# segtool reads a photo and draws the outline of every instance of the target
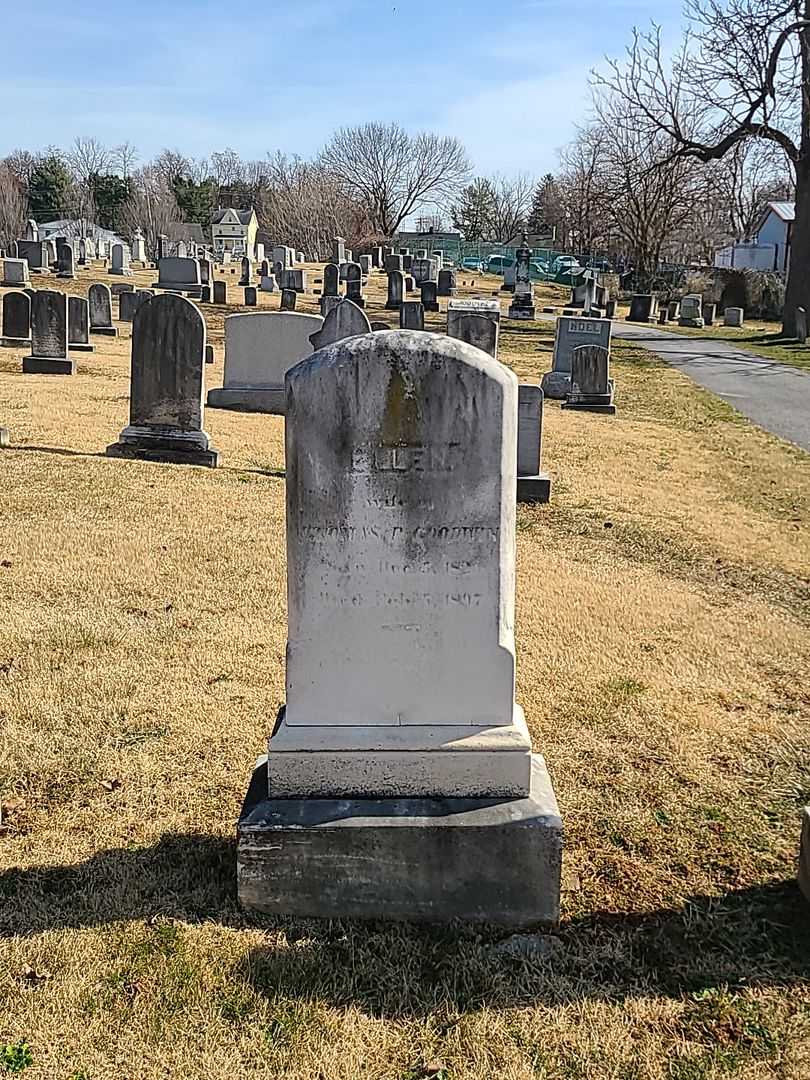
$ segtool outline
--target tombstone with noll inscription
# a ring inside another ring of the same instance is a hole
[[[286,699],[269,741],[268,754],[255,771],[238,826],[237,875],[240,903],[263,912],[325,918],[363,917],[435,922],[459,919],[518,925],[556,924],[559,914],[562,826],[545,763],[533,750],[522,709],[515,703],[514,613],[518,387],[514,373],[477,349],[444,336],[402,330],[352,337],[321,350],[286,373],[286,441],[288,620]]]
[[[66,294],[53,290],[37,290],[31,298],[31,354],[23,358],[23,372],[30,374],[47,374],[74,375],[77,362],[68,353],[68,299]]]
[[[294,312],[262,312],[229,316],[225,321],[225,354],[223,387],[211,389],[208,394],[208,407],[284,415],[284,381],[285,371],[313,353],[311,336],[324,327],[324,321],[320,316]]]
[[[517,497],[518,502],[533,503],[547,503],[550,497],[551,482],[549,474],[541,470],[542,454],[542,430],[544,397],[542,389],[538,384],[520,384],[518,388],[518,402]]]
[[[593,344],[577,346],[573,351],[570,388],[561,408],[610,414],[615,416],[614,391],[613,381],[609,377],[609,349]]]
[[[90,335],[95,334],[113,337],[117,336],[117,330],[113,324],[112,315],[112,294],[110,288],[105,283],[94,283],[89,286],[88,294],[89,316],[90,324],[89,329]]]
[[[216,467],[219,457],[203,427],[203,404],[206,331],[202,315],[192,302],[172,292],[149,297],[138,309],[133,320],[130,400],[130,421],[120,434],[118,442],[108,447],[106,453],[111,456]]]
[[[571,374],[574,349],[582,345],[597,345],[609,350],[611,341],[612,325],[608,319],[590,319],[583,316],[562,317],[557,318],[553,355],[552,370],[543,375],[541,385],[546,399],[565,400],[571,387]]]
[[[2,296],[2,337],[0,343],[6,347],[23,347],[31,344],[31,297],[23,291],[9,291]]]

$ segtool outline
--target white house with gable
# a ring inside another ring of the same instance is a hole
[[[742,242],[729,245],[715,253],[714,266],[726,268],[745,268],[774,271],[786,277],[789,266],[793,223],[795,216],[795,203],[788,201],[770,201],[758,222],[753,242]]]
[[[242,256],[247,255],[251,258],[255,258],[258,220],[254,209],[240,210],[232,208],[218,209],[212,217],[211,228],[211,240],[215,253],[220,257],[224,251],[230,252],[232,256]]]

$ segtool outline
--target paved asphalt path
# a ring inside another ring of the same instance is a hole
[[[784,439],[810,451],[810,374],[761,356],[739,350],[731,343],[708,337],[679,335],[656,329],[649,325],[613,321],[613,337],[630,340],[648,349],[733,406],[757,425]]]

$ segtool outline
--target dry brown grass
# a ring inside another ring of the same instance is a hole
[[[19,353],[0,349],[0,420],[10,427],[15,448],[0,455],[0,782],[4,812],[0,843],[0,1069],[20,1066],[32,1080],[289,1078],[683,1080],[731,1077],[805,1080],[810,1074],[810,912],[793,885],[799,805],[810,800],[808,457],[757,430],[641,349],[616,346],[617,418],[547,410],[544,458],[554,482],[551,506],[519,509],[518,692],[539,750],[546,754],[565,820],[564,920],[542,959],[516,960],[491,953],[503,930],[465,927],[435,929],[248,918],[235,905],[233,832],[247,779],[282,697],[285,632],[282,420],[209,409],[205,421],[224,462],[217,472],[100,457],[127,420],[129,327],[117,341],[99,339],[73,379],[20,375]],[[526,378],[549,367],[550,327],[504,325],[501,357]],[[218,361],[206,374],[210,386],[221,381],[222,311],[205,309]],[[370,314],[380,315],[381,289],[373,285]]]

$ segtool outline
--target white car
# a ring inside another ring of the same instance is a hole
[[[558,273],[561,271],[568,271],[573,268],[578,268],[580,265],[576,257],[563,255],[557,257],[552,264],[552,273]]]

